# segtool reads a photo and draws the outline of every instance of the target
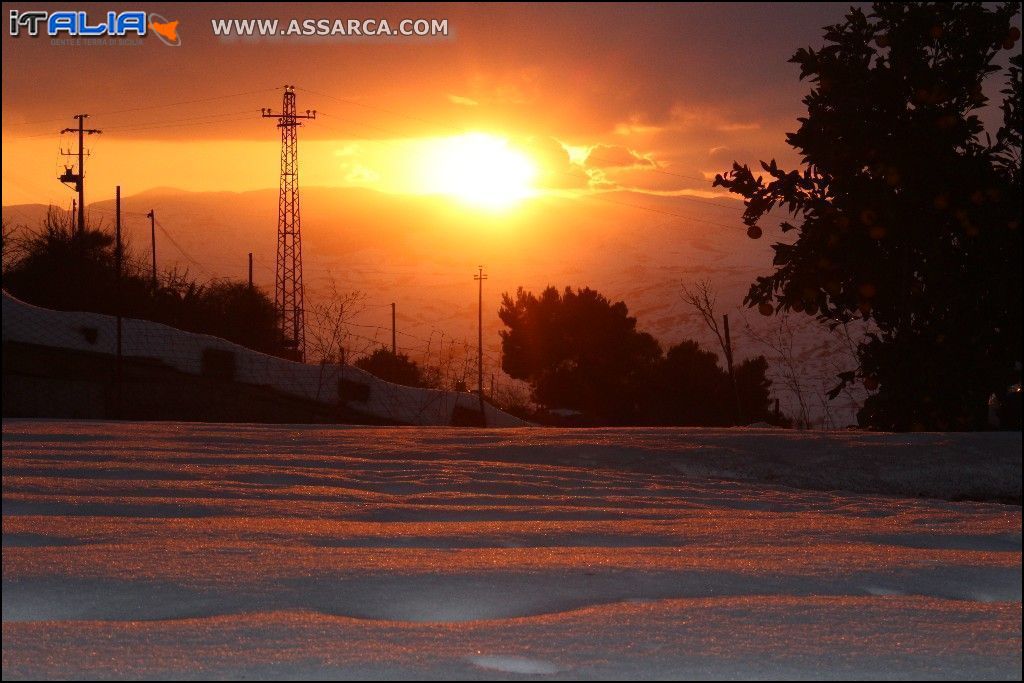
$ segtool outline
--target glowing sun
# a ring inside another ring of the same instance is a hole
[[[433,192],[451,196],[471,205],[492,210],[507,209],[536,193],[532,185],[537,173],[537,166],[527,155],[510,146],[506,139],[483,133],[471,133],[442,139],[431,145],[424,163],[424,183]]]

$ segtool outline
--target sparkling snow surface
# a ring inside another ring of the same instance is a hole
[[[484,430],[75,422],[4,420],[3,430],[3,677],[364,678],[554,679],[565,678],[1021,678],[1021,507],[991,502],[1020,496],[1020,434],[936,435],[805,434],[764,430]]]

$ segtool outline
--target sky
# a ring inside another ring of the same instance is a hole
[[[133,45],[53,45],[49,38],[3,35],[3,203],[69,203],[73,193],[55,180],[62,168],[58,149],[74,148],[74,138],[57,134],[78,113],[90,113],[88,124],[104,132],[88,139],[87,201],[119,183],[127,195],[162,186],[195,191],[243,191],[277,186],[279,139],[274,122],[260,117],[262,106],[280,110],[283,84],[295,84],[298,110],[317,109],[318,116],[299,131],[302,185],[359,186],[394,193],[446,193],[453,184],[517,185],[520,191],[484,203],[505,210],[520,198],[539,193],[582,193],[621,189],[650,194],[712,196],[709,179],[732,163],[771,158],[795,162],[784,140],[801,111],[800,99],[807,89],[788,60],[795,48],[820,41],[821,27],[839,20],[848,4],[517,5],[458,5],[258,4],[232,5],[172,3],[146,7],[169,21],[178,20],[179,47],[166,46],[152,34]],[[212,35],[211,20],[233,18],[322,19],[446,19],[449,35],[421,37],[316,37],[226,38]],[[84,9],[94,18],[136,6],[121,4],[4,3],[4,11]]]
[[[489,373],[499,365],[499,295],[520,288],[588,286],[628,305],[639,326],[666,345],[690,338],[716,349],[701,319],[679,298],[680,283],[710,279],[719,292],[718,306],[746,330],[744,296],[755,277],[770,272],[777,230],[748,240],[739,199],[711,186],[712,178],[732,165],[776,158],[783,168],[799,164],[785,134],[797,129],[809,85],[788,60],[799,47],[821,47],[824,27],[841,21],[849,3],[367,5],[347,4],[146,4],[164,25],[177,21],[177,46],[168,46],[153,33],[128,45],[65,45],[2,30],[2,187],[5,220],[37,226],[44,209],[20,204],[70,206],[75,193],[57,181],[76,139],[59,133],[81,112],[103,133],[87,139],[86,198],[92,220],[110,226],[115,185],[122,187],[129,243],[149,245],[148,211],[160,216],[159,267],[184,268],[203,278],[246,278],[247,252],[254,254],[256,284],[273,291],[281,134],[262,109],[281,110],[284,85],[294,85],[297,109],[318,112],[298,131],[306,304],[311,309],[337,292],[359,291],[367,301],[357,320],[367,351],[385,342],[392,302],[397,302],[400,349],[431,365],[457,340],[466,350],[477,331],[478,302],[472,276],[484,264],[489,274],[483,323]],[[396,25],[404,18],[446,21],[448,35],[421,37],[370,36],[230,38],[213,35],[213,19],[377,20]],[[800,328],[801,361],[815,387],[833,387],[836,372],[850,367],[845,348]],[[86,10],[92,21],[134,5],[4,3],[4,12]],[[733,338],[737,359],[771,351],[745,332]],[[854,409],[844,409],[835,424],[849,424]],[[795,403],[783,395],[783,410],[792,413]]]

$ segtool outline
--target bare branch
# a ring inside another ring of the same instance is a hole
[[[683,301],[698,311],[702,317],[706,325],[715,335],[726,358],[730,355],[726,342],[718,324],[718,318],[715,310],[717,295],[710,280],[700,280],[689,286],[684,282],[681,286],[681,296]]]

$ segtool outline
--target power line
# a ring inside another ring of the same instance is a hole
[[[208,102],[249,95],[260,94],[280,89],[276,87],[210,97],[187,100],[183,100],[162,104],[97,112],[94,116],[111,116],[124,113],[156,109]],[[19,126],[65,120],[65,116],[56,118],[28,121],[6,124],[10,126]]]
[[[210,277],[210,273],[194,258],[172,237],[170,233],[162,224],[159,220],[154,219],[155,224],[184,258],[191,263],[196,266],[196,269]]]
[[[193,122],[193,126],[211,125],[249,120],[251,117],[241,117],[204,121],[202,117],[188,117],[190,118],[171,120],[157,123],[134,125],[127,125],[108,128],[107,130],[119,130],[125,132],[132,132],[172,127],[179,127],[182,122]],[[13,139],[26,139],[46,137],[53,133],[40,133],[36,134],[23,136],[17,136]],[[223,114],[209,115],[207,118],[214,116],[231,116],[234,114],[228,113]],[[245,112],[251,112],[256,110],[252,109]]]
[[[237,116],[254,112],[256,108],[253,107],[244,109],[226,112],[187,117],[126,124],[115,126],[108,126],[105,130],[130,130],[152,125],[156,126],[160,125],[184,122],[194,122],[209,119],[230,116]]]
[[[617,201],[607,197],[603,191],[577,195],[620,206],[664,215],[684,220],[712,225],[738,231],[745,230],[744,226],[719,222],[629,202]],[[193,125],[212,125],[242,121],[246,118],[206,120],[216,117],[232,116],[236,112],[226,112],[221,114],[213,114],[167,120],[162,122],[153,122],[139,125],[129,124],[108,129],[128,132],[150,130],[173,127],[182,122],[193,122]],[[380,111],[399,117],[435,125],[441,125],[453,131],[458,130],[449,124],[444,124],[419,117],[399,113],[379,106],[339,97],[296,86],[295,89],[343,103]],[[263,90],[186,101],[167,105],[158,105],[119,110],[111,113],[144,110],[189,103],[212,101],[267,91]],[[677,195],[670,195],[674,199],[726,210],[736,210],[740,207],[730,207],[710,199]],[[391,135],[401,135],[395,131],[374,125],[348,119],[357,125]],[[656,167],[648,170],[674,176],[693,179],[698,178],[666,171]],[[345,120],[322,110],[319,114],[341,120]],[[21,137],[39,137],[50,134],[45,133]],[[617,191],[635,191],[621,186]],[[383,140],[387,144],[398,144],[390,140]],[[236,113],[244,113],[250,110],[243,110]],[[337,126],[326,126],[338,130]],[[570,171],[561,171],[568,175]]]

